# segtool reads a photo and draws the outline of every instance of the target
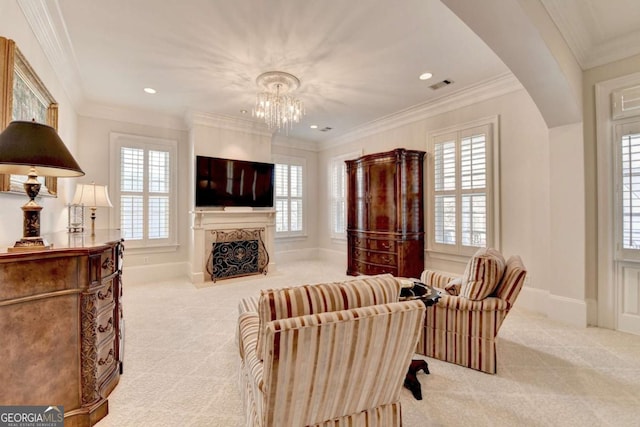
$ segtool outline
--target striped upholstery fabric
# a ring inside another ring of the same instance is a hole
[[[424,355],[493,374],[496,370],[496,340],[499,329],[509,310],[513,305],[526,277],[526,271],[519,256],[512,256],[507,262],[504,274],[492,296],[479,301],[470,300],[462,296],[449,295],[443,292],[441,298],[437,304],[427,308],[423,330],[416,351]],[[426,271],[422,275],[422,281],[435,286],[442,284],[449,275]]]
[[[403,381],[418,339],[420,327],[423,322],[425,307],[421,301],[407,301],[303,316],[270,322],[266,329],[264,371],[264,401],[263,426],[305,426],[371,411],[375,414],[377,408],[385,404],[398,402]]]
[[[501,281],[496,288],[493,295],[508,302],[509,308],[513,305],[524,283],[527,272],[520,257],[516,255],[509,257],[507,262],[504,274]]]
[[[239,314],[245,313],[248,312],[253,312],[257,313],[258,311],[258,298],[256,297],[247,297],[249,298],[244,298],[240,300],[238,307],[238,310]]]
[[[505,267],[505,262],[503,256],[497,250],[490,248],[480,248],[469,261],[463,274],[460,295],[472,300],[481,300],[492,294],[502,277]]]
[[[264,326],[270,321],[298,316],[355,308],[398,301],[401,286],[401,282],[389,274],[355,279],[350,281],[292,287],[288,288],[262,290],[258,304],[258,312],[260,320],[260,330],[264,331]],[[260,358],[264,358],[263,336],[259,333],[257,347],[257,353]]]
[[[381,299],[398,299],[400,283],[390,276],[349,281],[339,284],[329,284],[328,289],[338,290],[342,300],[329,298],[322,306],[353,304],[361,307],[315,313],[267,321],[262,329],[258,313],[251,310],[253,302],[244,300],[239,306],[238,339],[239,343],[241,392],[245,408],[247,426],[297,427],[302,426],[339,426],[400,427],[402,423],[399,398],[406,371],[419,338],[424,320],[425,307],[421,301],[394,302],[383,304],[364,304]],[[264,361],[257,356],[257,340],[262,334],[264,342]],[[310,295],[327,295],[327,284],[319,284],[317,290],[305,291]]]
[[[429,284],[434,287],[442,289],[445,289],[446,285],[460,276],[452,274],[451,273],[439,272],[431,270],[424,270],[421,276],[421,283]]]
[[[316,424],[310,427],[338,427],[342,426],[357,427],[398,427],[402,426],[401,411],[400,402],[390,404],[382,405],[372,410],[360,412],[361,413],[346,416]]]

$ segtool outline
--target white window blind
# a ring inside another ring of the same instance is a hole
[[[275,197],[276,219],[276,232],[278,236],[295,235],[301,235],[304,231],[304,159],[283,159],[275,164]],[[287,163],[281,161],[288,161]]]
[[[492,160],[491,152],[492,132],[492,125],[487,124],[436,134],[430,138],[430,150],[432,154],[431,201],[430,222],[431,226],[430,247],[433,250],[458,254],[472,253],[476,247],[492,246],[490,231],[493,220],[493,190],[491,186]]]
[[[118,165],[119,174],[112,178],[112,187],[118,189],[114,202],[119,205],[116,227],[120,228],[124,239],[133,247],[176,245],[176,233],[177,209],[175,199],[175,169],[177,142],[120,134],[112,134],[111,139],[112,148],[111,161]]]

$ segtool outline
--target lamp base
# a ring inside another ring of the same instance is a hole
[[[49,244],[41,237],[32,237],[30,238],[26,237],[16,242],[13,247],[6,248],[8,252],[26,252],[43,250],[47,250],[51,249],[54,245]]]

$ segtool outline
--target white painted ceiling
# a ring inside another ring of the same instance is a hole
[[[62,0],[25,5],[31,0],[18,0],[33,26],[36,16],[46,16],[53,22],[55,46],[63,46],[59,52],[48,52],[55,69],[67,76],[62,79],[80,111],[96,105],[137,109],[183,118],[187,110],[250,119],[256,92],[255,77],[266,71],[285,71],[298,77],[302,84],[295,94],[304,102],[307,114],[289,136],[315,141],[333,139],[365,124],[405,109],[422,104],[509,73],[508,68],[475,34],[438,0],[378,0],[356,1],[334,0]],[[640,0],[541,0],[555,22],[583,68],[640,52]],[[453,80],[453,84],[436,91],[428,87],[445,79]],[[434,74],[432,80],[420,81],[417,77],[426,70]],[[328,133],[309,129],[310,124],[333,128]],[[149,95],[142,92],[145,87],[155,87],[157,94]]]

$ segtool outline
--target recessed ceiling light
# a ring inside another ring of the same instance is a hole
[[[432,77],[432,73],[426,72],[422,74],[419,77],[420,80],[427,80],[431,78]]]
[[[310,125],[310,128],[313,129],[317,129],[318,127],[318,125]]]
[[[241,109],[240,111],[242,115],[243,114],[244,115],[248,113],[249,112],[245,109]]]
[[[143,89],[144,91],[145,92],[149,94],[156,94],[156,90],[152,88],[148,87],[147,87]]]

